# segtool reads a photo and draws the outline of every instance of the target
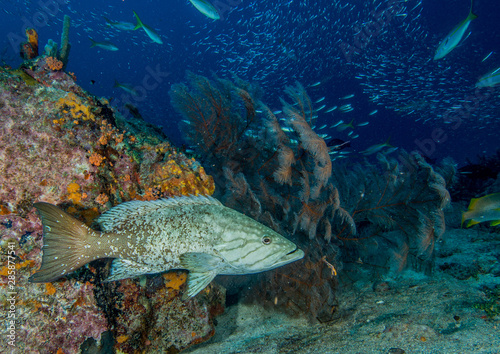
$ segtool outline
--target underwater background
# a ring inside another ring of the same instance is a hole
[[[284,87],[298,80],[306,87],[317,82],[322,84],[307,89],[313,101],[323,97],[326,108],[351,103],[355,110],[345,114],[320,112],[318,126],[339,121],[371,122],[369,126],[355,130],[359,137],[351,143],[353,150],[358,152],[390,138],[391,145],[410,151],[419,148],[414,141],[430,138],[433,129],[442,128],[449,138],[437,147],[430,158],[453,157],[460,165],[480,154],[492,155],[497,147],[498,111],[495,106],[495,94],[475,105],[459,128],[453,129],[446,122],[446,115],[461,108],[474,94],[474,85],[479,77],[499,66],[497,48],[500,30],[497,22],[500,5],[496,1],[475,0],[474,11],[480,19],[471,23],[469,36],[449,56],[437,61],[432,60],[434,52],[442,38],[467,15],[470,5],[469,1],[404,1],[391,3],[383,1],[248,1],[232,0],[218,3],[222,17],[216,21],[207,18],[188,2],[129,1],[97,2],[59,2],[57,15],[36,16],[44,12],[39,2],[2,1],[2,58],[7,64],[15,66],[21,63],[18,52],[19,38],[24,36],[23,26],[27,23],[36,28],[40,38],[59,41],[64,13],[72,18],[70,37],[72,57],[66,69],[75,73],[81,86],[95,95],[115,98],[117,106],[123,108],[123,91],[113,87],[115,80],[139,87],[149,68],[157,68],[168,73],[155,88],[128,99],[148,121],[162,126],[168,136],[179,143],[178,124],[180,117],[173,111],[168,94],[169,86],[184,79],[186,70],[209,76],[214,73],[224,78],[233,73],[245,80],[258,83],[266,96],[265,102],[273,109],[279,109],[279,99]],[[342,45],[355,46],[356,35],[373,17],[375,11],[391,5],[401,6],[398,15],[384,22],[378,19],[382,28],[355,54],[346,56]],[[135,23],[132,11],[136,11],[144,23],[155,29],[163,40],[163,44],[154,43],[143,31],[123,31],[107,26],[105,19]],[[109,40],[118,47],[118,52],[90,47],[89,36],[97,41]],[[349,140],[345,134],[323,130],[334,137]],[[351,93],[357,95],[351,99],[340,100]],[[372,116],[368,115],[375,110],[379,111]],[[491,57],[482,61],[492,51]]]
[[[0,333],[0,346],[13,353],[176,353],[184,350],[194,353],[499,353],[500,279],[500,90],[500,24],[500,2],[483,0],[263,1],[229,0],[84,2],[51,0],[43,1],[1,1],[0,86],[0,298],[5,324]],[[112,260],[98,259],[50,283],[33,283],[28,280],[41,267],[45,232],[33,203],[49,202],[97,231],[107,229],[98,220],[99,216],[128,201],[152,202],[173,197],[200,203],[208,195],[280,233],[306,253],[303,259],[257,275],[219,276],[190,300],[182,299],[190,278],[184,269],[108,282]]]

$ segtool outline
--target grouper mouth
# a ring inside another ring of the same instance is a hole
[[[296,246],[296,248],[289,252],[279,259],[278,259],[276,263],[273,264],[273,268],[281,266],[298,260],[303,258],[304,257],[304,253],[301,249]]]

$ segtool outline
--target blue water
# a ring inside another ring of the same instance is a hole
[[[63,15],[69,15],[72,20],[70,35],[71,50],[67,70],[75,73],[81,86],[93,94],[109,98],[118,109],[123,110],[124,91],[113,87],[115,80],[142,88],[140,97],[125,98],[138,108],[147,121],[162,126],[167,135],[177,143],[183,143],[177,127],[181,117],[173,110],[168,93],[171,84],[184,81],[186,69],[209,77],[214,74],[230,79],[230,71],[246,80],[258,82],[264,91],[263,101],[274,110],[280,109],[279,97],[284,96],[282,89],[298,80],[306,87],[313,101],[326,97],[314,107],[327,106],[319,112],[317,127],[332,125],[340,120],[357,124],[368,121],[369,125],[355,128],[351,136],[360,135],[351,142],[352,158],[360,158],[358,152],[389,139],[392,145],[409,151],[419,149],[432,160],[452,156],[460,165],[480,154],[492,155],[499,147],[498,134],[500,126],[499,89],[476,91],[474,85],[480,76],[500,66],[500,27],[498,23],[500,2],[479,0],[474,3],[474,12],[480,17],[471,23],[467,39],[439,62],[431,60],[439,43],[451,29],[467,16],[470,4],[467,0],[409,0],[405,2],[379,0],[303,1],[294,0],[260,1],[220,0],[215,3],[222,15],[220,20],[215,21],[204,16],[187,1],[104,1],[67,2],[49,1],[2,1],[0,51],[3,62],[14,67],[22,62],[18,52],[18,45],[26,25],[37,28],[41,50],[49,38],[60,43]],[[152,42],[143,30],[123,31],[108,27],[102,15],[116,21],[135,22],[133,10],[162,37],[163,45]],[[357,34],[376,20],[381,26],[351,59],[342,51],[342,45],[354,45]],[[114,52],[90,47],[90,37],[97,41],[109,40],[120,49]],[[333,112],[325,114],[325,109],[350,103],[355,110],[348,113]],[[345,140],[352,139],[346,133],[327,128],[317,132]],[[459,127],[445,120],[456,112],[467,112]],[[376,12],[389,7],[398,8],[397,15],[384,19]],[[156,81],[151,81],[151,72],[159,72]],[[481,62],[492,50],[489,59]],[[355,93],[353,98],[341,98]]]

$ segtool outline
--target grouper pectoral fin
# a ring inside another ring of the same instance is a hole
[[[187,281],[188,288],[182,299],[185,300],[196,295],[208,285],[215,277],[218,273],[218,269],[222,261],[219,257],[214,256],[203,253],[197,253],[194,252],[181,255],[180,259],[182,268],[189,270]]]
[[[182,295],[182,300],[186,300],[196,295],[207,286],[214,279],[218,272],[212,271],[202,273],[190,272],[187,278],[187,288],[186,292]]]
[[[123,259],[114,259],[112,263],[110,274],[105,280],[106,282],[110,281],[114,281],[123,279],[136,277],[142,275],[150,273],[154,273],[158,272],[146,265],[129,260]]]

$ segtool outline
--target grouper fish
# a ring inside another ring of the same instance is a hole
[[[39,270],[31,276],[30,282],[52,282],[94,260],[104,258],[113,258],[110,274],[106,281],[113,281],[176,269],[185,269],[189,271],[184,299],[193,297],[207,286],[217,274],[232,275],[258,273],[276,268],[303,258],[304,254],[295,244],[271,229],[248,217],[223,205],[212,197],[193,196],[147,201],[131,201],[120,204],[101,215],[97,220],[102,230],[97,232],[54,205],[43,202],[34,204],[40,215],[43,226],[43,249],[42,264]]]

